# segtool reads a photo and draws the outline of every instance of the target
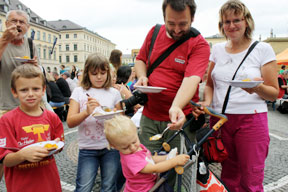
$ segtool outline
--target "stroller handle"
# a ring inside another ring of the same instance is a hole
[[[213,131],[217,131],[228,119],[226,115],[219,113],[213,110],[212,108],[203,106],[203,109],[205,113],[210,115],[211,116],[218,117],[219,119],[219,120],[212,128],[215,130]],[[197,107],[201,107],[202,106],[192,101],[190,101],[191,104]]]
[[[210,131],[200,140],[196,146],[196,149],[205,142],[208,137],[214,132],[218,130],[228,119],[226,115],[222,114],[219,113],[213,110],[212,108],[203,106],[203,109],[205,113],[215,117],[219,118],[218,122],[214,125]],[[182,175],[184,172],[184,166],[177,166],[174,168],[178,175]],[[191,104],[197,107],[201,107],[202,106],[192,101],[190,101]],[[193,154],[189,152],[191,152],[190,150],[188,153],[189,155]],[[193,152],[193,149],[192,151]]]

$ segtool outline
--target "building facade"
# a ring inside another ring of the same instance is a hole
[[[115,49],[116,44],[94,32],[91,31],[71,21],[67,20],[60,20],[56,21],[49,21],[53,28],[59,31],[60,33],[58,45],[59,53],[59,63],[65,65],[66,68],[70,68],[74,65],[79,69],[83,69],[85,61],[89,54],[94,53],[92,52],[97,52],[102,54],[108,59],[112,50]]]

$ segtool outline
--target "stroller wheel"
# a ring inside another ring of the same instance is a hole
[[[165,142],[162,144],[162,145],[165,151],[168,152],[172,149],[171,148],[169,144]]]

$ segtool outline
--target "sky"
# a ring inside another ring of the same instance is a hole
[[[162,9],[162,0],[74,0],[20,0],[23,4],[27,6],[43,19],[48,21],[63,20],[69,20],[79,25],[97,33],[116,44],[116,48],[121,50],[125,54],[131,53],[131,49],[137,49],[141,48],[143,42],[150,28],[156,24],[164,24]],[[288,37],[288,4],[287,0],[241,0],[249,9],[255,22],[254,39],[259,39],[259,35],[263,41],[270,35],[272,29],[275,37]],[[218,12],[220,8],[227,0],[195,0],[197,7],[196,12],[192,26],[199,30],[204,37],[208,37],[219,33],[218,28]]]

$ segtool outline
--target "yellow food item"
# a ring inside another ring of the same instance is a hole
[[[112,110],[111,109],[107,107],[107,108],[104,109],[105,112],[111,112]]]
[[[251,79],[247,78],[245,79],[241,80],[243,81],[251,81]]]
[[[29,59],[29,56],[22,56],[24,57],[20,57],[23,59]]]
[[[54,148],[58,149],[57,148],[59,147],[55,144],[52,144],[48,143],[43,146],[47,149]]]

